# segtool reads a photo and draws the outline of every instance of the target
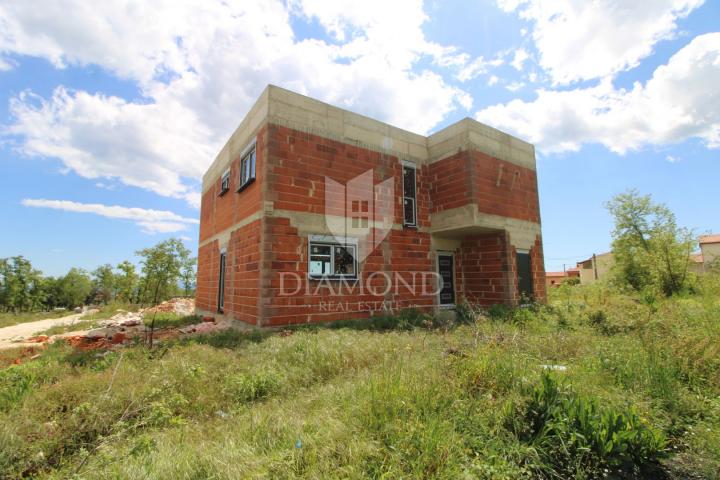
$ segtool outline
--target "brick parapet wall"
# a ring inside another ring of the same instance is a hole
[[[463,151],[427,166],[427,179],[430,184],[430,213],[436,213],[473,203],[477,204],[479,212],[532,222],[540,223],[536,171],[474,151]]]

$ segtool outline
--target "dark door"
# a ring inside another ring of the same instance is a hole
[[[442,287],[440,290],[440,305],[455,305],[454,278],[454,257],[451,255],[442,255],[441,253],[438,257],[438,273],[442,280]]]
[[[221,252],[220,257],[219,282],[218,287],[218,312],[223,313],[224,307],[224,290],[225,286],[226,254]]]
[[[530,256],[529,253],[517,253],[517,261],[518,287],[520,296],[525,300],[531,299],[533,295],[533,291]]]

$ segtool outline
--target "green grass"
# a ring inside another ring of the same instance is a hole
[[[594,285],[555,292],[550,306],[512,311],[494,308],[492,318],[475,319],[466,311],[462,325],[412,312],[393,317],[321,327],[293,329],[291,334],[226,331],[175,341],[149,352],[139,345],[110,352],[78,352],[53,344],[38,360],[0,370],[0,477],[74,478],[449,478],[718,478],[720,470],[720,302],[716,292],[648,303]],[[541,365],[563,365],[567,370],[547,372]]]
[[[14,314],[15,313],[0,313],[0,328],[24,323],[53,318],[59,318],[73,314],[73,311],[48,311],[46,312],[26,312]]]
[[[158,312],[156,313],[150,313],[145,315],[143,319],[144,324],[149,327],[154,324],[154,328],[165,328],[172,327],[177,328],[202,322],[200,316],[196,315],[182,315],[170,312]]]

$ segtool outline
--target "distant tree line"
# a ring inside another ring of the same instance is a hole
[[[34,268],[29,260],[21,256],[0,259],[0,311],[17,312],[48,310],[59,308],[74,308],[88,304],[106,304],[112,302],[147,304],[180,295],[191,295],[194,291],[197,260],[179,239],[169,239],[135,253],[140,257],[140,272],[134,264],[126,260],[115,266],[108,264],[102,265],[91,272],[78,268],[71,268],[66,275],[59,277],[44,276],[40,270]]]

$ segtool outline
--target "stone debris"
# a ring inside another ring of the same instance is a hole
[[[156,312],[168,312],[175,313],[179,315],[190,315],[195,313],[195,303],[194,299],[184,298],[175,298],[164,302],[154,307],[143,310],[145,314]]]
[[[156,306],[140,310],[136,312],[119,311],[109,319],[98,322],[98,327],[86,332],[71,332],[50,336],[40,335],[24,341],[38,344],[42,346],[55,341],[63,341],[74,347],[82,350],[107,349],[121,346],[129,343],[138,338],[145,343],[148,339],[150,331],[143,322],[144,317],[155,312],[164,312],[173,313],[183,316],[192,315],[195,311],[195,304],[194,299],[176,298],[163,302]],[[230,327],[227,325],[220,325],[216,323],[214,318],[209,315],[198,319],[198,323],[180,328],[174,327],[156,328],[153,334],[153,343],[188,335],[207,333]],[[87,309],[83,309],[88,314],[97,313],[97,309]]]
[[[555,365],[544,364],[540,365],[540,367],[546,370],[562,371],[566,371],[567,370],[567,366],[561,365]]]

